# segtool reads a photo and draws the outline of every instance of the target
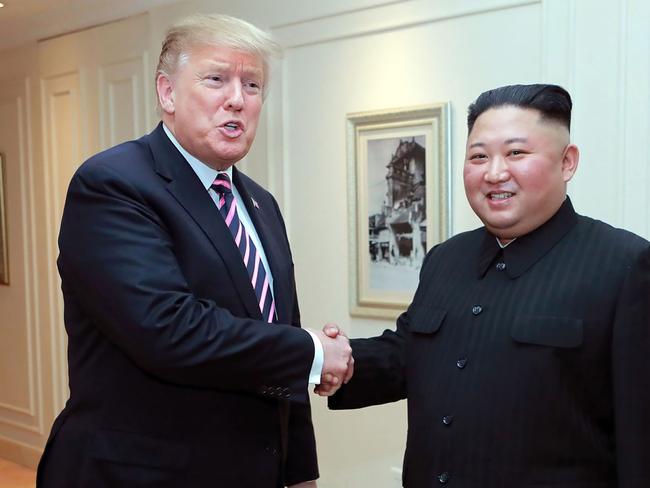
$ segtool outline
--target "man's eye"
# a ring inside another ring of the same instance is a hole
[[[478,153],[480,154],[475,154],[470,156],[470,161],[480,162],[480,160],[485,159],[488,157],[484,154]]]
[[[520,150],[518,150],[514,149],[509,152],[509,155],[513,156],[517,156],[525,154],[524,151]]]

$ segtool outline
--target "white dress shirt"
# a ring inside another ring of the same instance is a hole
[[[246,231],[254,243],[258,251],[268,277],[270,292],[274,295],[273,282],[273,277],[261,242],[243,201],[232,179],[232,166],[224,171],[220,171],[213,169],[190,154],[181,146],[167,127],[163,124],[164,131],[170,140],[183,156],[186,160],[210,195],[218,210],[218,202],[219,198],[217,194],[211,187],[218,174],[223,173],[227,174],[232,184],[232,192],[237,204],[237,213],[240,220]],[[309,376],[309,383],[315,384],[319,384],[321,376],[324,359],[324,354],[322,344],[316,335],[307,329],[303,329],[309,333],[314,343],[314,348],[315,352]]]

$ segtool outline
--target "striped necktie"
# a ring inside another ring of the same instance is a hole
[[[220,212],[224,219],[242,256],[244,265],[250,277],[252,286],[255,292],[263,319],[269,323],[273,322],[276,313],[274,300],[266,271],[259,252],[239,218],[237,210],[237,203],[232,192],[232,187],[230,179],[226,173],[219,173],[211,186],[219,197],[218,205]]]

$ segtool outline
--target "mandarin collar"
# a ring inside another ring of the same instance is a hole
[[[479,251],[478,268],[478,275],[479,279],[484,277],[497,255],[502,253],[504,262],[506,266],[505,271],[510,278],[518,278],[536,262],[551,250],[577,223],[577,215],[568,196],[560,207],[551,218],[539,227],[528,234],[519,237],[509,245],[502,249],[499,245],[495,236],[485,229]]]

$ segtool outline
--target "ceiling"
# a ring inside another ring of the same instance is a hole
[[[0,0],[6,6],[0,9],[0,51],[33,41],[51,37],[141,13],[160,5],[174,3],[179,0]]]

